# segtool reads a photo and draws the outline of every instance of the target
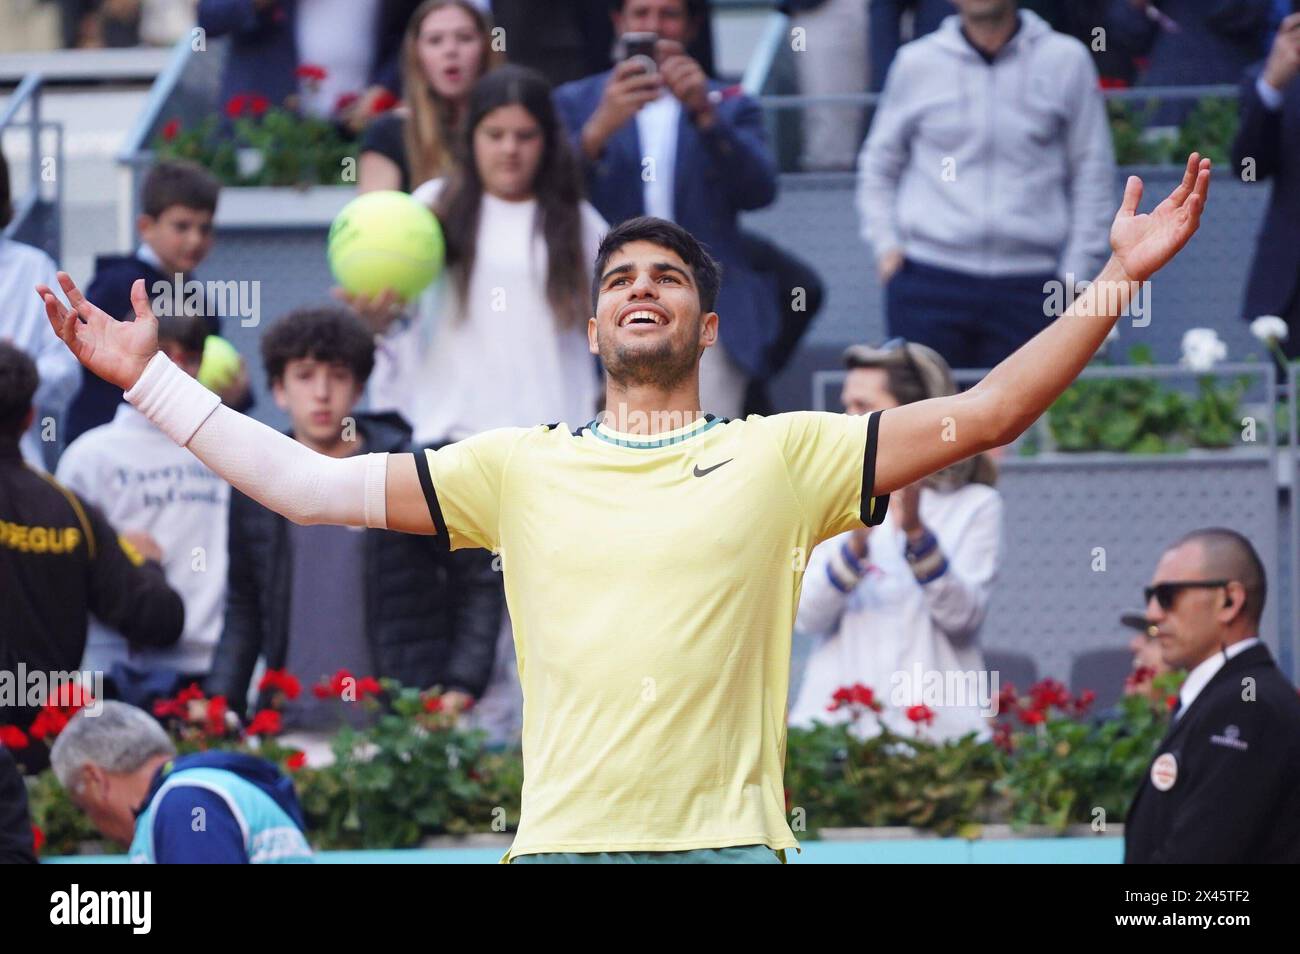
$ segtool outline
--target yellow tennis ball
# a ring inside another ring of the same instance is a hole
[[[437,277],[443,266],[445,249],[442,232],[437,219],[427,207],[406,193],[395,191],[377,191],[361,195],[349,202],[337,215],[330,228],[327,251],[329,264],[336,281],[348,293],[372,296],[390,288],[407,300],[413,299]]]
[[[239,352],[225,339],[216,335],[208,335],[205,341],[198,377],[199,382],[211,390],[218,391],[232,383],[239,374],[241,359]]]

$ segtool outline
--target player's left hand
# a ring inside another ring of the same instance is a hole
[[[670,40],[659,40],[656,46],[660,74],[669,91],[676,97],[691,116],[698,118],[711,114],[711,105],[708,99],[708,78],[701,66],[687,54],[680,43]]]
[[[1194,152],[1189,156],[1183,180],[1151,213],[1137,214],[1143,188],[1142,180],[1135,175],[1128,178],[1121,207],[1114,220],[1110,236],[1114,258],[1132,281],[1144,281],[1166,264],[1187,242],[1198,228],[1208,191],[1211,161]]]

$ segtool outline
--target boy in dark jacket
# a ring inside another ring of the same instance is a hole
[[[135,320],[129,294],[136,279],[143,279],[151,302],[164,298],[168,304],[194,298],[186,284],[193,272],[213,249],[213,222],[220,186],[210,172],[196,164],[183,161],[161,161],[151,168],[141,188],[141,213],[135,225],[141,242],[134,254],[98,256],[95,274],[87,290],[101,296],[95,300],[107,313],[122,320]],[[69,408],[65,424],[65,445],[89,429],[111,422],[122,399],[122,391],[93,375],[83,375],[82,385]],[[240,411],[251,407],[247,377],[241,365],[239,376],[218,392],[226,404]],[[203,294],[201,308],[211,336],[221,333],[217,304]]]
[[[234,710],[242,711],[259,655],[271,670],[286,670],[309,688],[343,669],[356,676],[385,676],[417,688],[442,687],[445,704],[464,707],[483,691],[490,677],[502,607],[501,582],[483,554],[445,552],[433,538],[372,529],[297,525],[232,490],[229,531],[229,570],[225,625],[207,685],[210,693],[225,695]],[[294,311],[270,326],[260,342],[270,388],[278,405],[291,416],[293,437],[320,453],[336,456],[410,450],[411,428],[399,415],[354,413],[373,366],[374,339],[357,318],[339,305]],[[290,732],[327,733],[340,724],[339,701],[305,692],[284,709],[284,728]],[[313,739],[300,744],[312,757]]]

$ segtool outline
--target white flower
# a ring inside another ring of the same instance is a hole
[[[1266,345],[1272,341],[1283,342],[1288,339],[1289,329],[1284,319],[1275,315],[1261,315],[1253,320],[1250,324],[1250,330],[1253,336]]]
[[[1207,328],[1196,328],[1185,331],[1182,341],[1182,355],[1181,364],[1195,371],[1202,372],[1211,370],[1216,363],[1227,358],[1226,344],[1219,338],[1215,330]]]

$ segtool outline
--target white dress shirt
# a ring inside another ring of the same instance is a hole
[[[671,221],[675,220],[674,192],[678,131],[681,114],[681,103],[676,97],[665,91],[655,100],[642,107],[636,115],[637,128],[642,154],[643,200],[646,214]]]

